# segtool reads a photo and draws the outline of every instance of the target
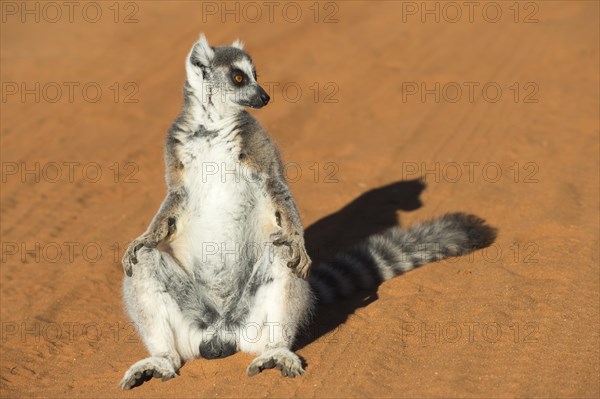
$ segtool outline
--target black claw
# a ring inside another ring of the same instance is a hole
[[[169,235],[173,233],[175,231],[176,225],[176,219],[173,217],[169,217],[168,220],[168,233]]]
[[[297,258],[287,263],[287,267],[290,268],[296,268],[299,264],[301,259],[302,258],[298,257]]]
[[[273,242],[273,244],[276,246],[289,245],[291,244],[287,241],[283,239],[278,239]]]

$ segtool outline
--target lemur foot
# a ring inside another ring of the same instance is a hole
[[[280,370],[283,376],[294,378],[295,377],[304,374],[304,370],[302,366],[302,361],[297,355],[288,349],[284,348],[274,349],[268,350],[257,357],[251,362],[247,369],[247,373],[250,377],[258,374],[264,370],[274,368]]]
[[[291,234],[287,234],[282,230],[272,236],[274,246],[282,246],[284,245],[289,247],[289,260],[287,264],[287,267],[291,268],[297,276],[303,279],[307,279],[312,262],[306,251],[303,237],[297,231]]]
[[[177,376],[177,374],[171,363],[167,358],[159,357],[151,357],[139,361],[130,367],[119,384],[122,389],[131,389],[140,385],[148,381],[153,378],[161,378],[163,382],[169,380]]]

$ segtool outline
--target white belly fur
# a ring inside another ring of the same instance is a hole
[[[227,271],[249,258],[248,254],[256,253],[260,249],[268,248],[268,236],[276,230],[275,211],[264,189],[264,182],[252,174],[248,166],[238,161],[239,149],[232,143],[225,144],[228,135],[223,135],[222,140],[220,132],[219,137],[213,138],[209,145],[203,138],[193,141],[185,151],[191,156],[184,158],[184,183],[188,192],[187,207],[177,224],[177,232],[171,244],[174,255],[189,272],[196,266],[201,264],[208,275],[219,274],[228,275]],[[215,279],[221,284],[225,282]]]

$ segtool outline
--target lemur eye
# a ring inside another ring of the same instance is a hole
[[[241,84],[243,82],[244,78],[242,74],[238,73],[234,75],[234,79],[236,83]]]

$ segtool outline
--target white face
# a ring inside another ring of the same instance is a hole
[[[240,47],[230,46],[211,48],[203,37],[191,49],[186,65],[188,81],[194,90],[197,98],[201,100],[203,104],[207,104],[223,113],[233,113],[241,111],[246,107],[261,108],[269,102],[269,96],[257,83],[255,70],[250,58]]]

